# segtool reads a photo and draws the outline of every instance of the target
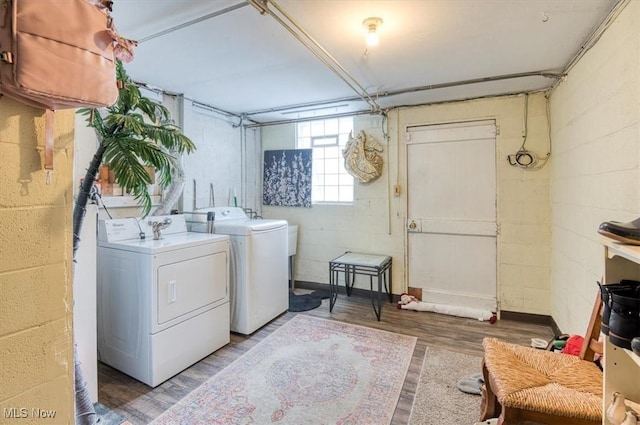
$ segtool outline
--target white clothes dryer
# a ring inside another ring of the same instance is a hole
[[[229,236],[188,232],[183,215],[149,217],[145,219],[127,218],[100,221],[98,229],[98,294],[98,346],[99,360],[153,387],[161,383],[230,342],[229,297],[229,268],[230,246]],[[160,226],[161,239],[154,240],[151,222],[164,223],[170,219],[170,224]]]
[[[252,333],[289,309],[288,266],[288,224],[286,220],[266,219],[250,219],[240,207],[212,207],[198,210],[193,216],[195,223],[192,224],[192,231],[207,232],[207,224],[203,222],[207,217],[207,212],[214,212],[213,233],[229,235],[231,243],[231,331],[247,335]]]

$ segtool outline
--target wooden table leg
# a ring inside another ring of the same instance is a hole
[[[484,358],[482,359],[482,371],[484,380],[484,384],[481,388],[481,414],[480,421],[484,421],[488,419],[496,417],[500,410],[496,396],[493,392],[490,384],[491,380],[490,374],[486,366]]]

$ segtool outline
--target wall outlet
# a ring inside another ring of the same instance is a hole
[[[399,185],[395,185],[394,184],[393,189],[394,196],[400,196],[401,192],[401,186]]]

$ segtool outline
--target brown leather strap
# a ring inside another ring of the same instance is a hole
[[[53,161],[54,163],[54,111],[48,108],[45,112],[45,139],[44,162],[44,168],[47,170],[53,170],[54,168]]]

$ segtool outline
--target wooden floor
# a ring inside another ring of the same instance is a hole
[[[98,379],[99,402],[120,414],[133,425],[147,424],[213,375],[228,365],[296,314],[303,314],[365,326],[414,336],[418,338],[412,360],[392,422],[395,425],[407,424],[426,348],[430,347],[481,356],[483,336],[492,336],[511,342],[529,345],[531,337],[549,340],[554,336],[551,327],[527,323],[503,320],[492,324],[471,319],[448,316],[432,313],[397,309],[395,304],[385,304],[380,322],[376,321],[369,299],[358,296],[347,297],[341,294],[332,313],[329,313],[328,300],[324,300],[320,308],[300,313],[286,313],[280,316],[250,336],[232,334],[230,343],[183,372],[153,389],[99,362]],[[458,425],[453,417],[450,425]]]

